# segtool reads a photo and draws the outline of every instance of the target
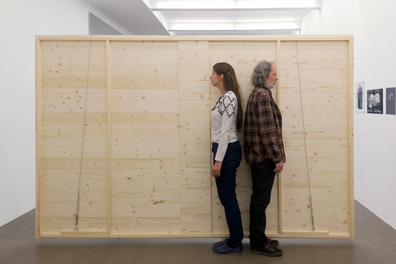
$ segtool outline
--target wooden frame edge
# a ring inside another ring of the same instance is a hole
[[[108,40],[113,41],[145,41],[143,42],[157,41],[210,41],[268,41],[272,42],[277,40],[286,41],[324,41],[322,40],[331,41],[350,41],[351,35],[279,35],[259,36],[255,35],[237,36],[230,35],[226,36],[166,36],[132,35],[114,36],[116,35],[92,35],[58,36],[53,36],[43,35],[38,37],[40,41],[61,41],[59,40],[68,41],[104,41]]]
[[[282,195],[282,173],[278,173],[278,232],[281,236],[283,233],[283,216]],[[276,59],[277,75],[280,76],[281,69],[280,54],[280,41],[278,38],[277,42],[277,46],[276,48],[277,52]],[[282,111],[281,98],[281,77],[277,82],[277,104],[280,110]]]
[[[107,82],[107,140],[107,152],[108,150],[107,157],[108,161],[107,162],[108,169],[107,180],[107,201],[108,219],[108,223],[107,228],[109,228],[107,232],[110,236],[112,228],[112,170],[113,172],[112,165],[112,107],[112,103],[111,80],[111,58],[110,41],[106,39],[106,60]]]
[[[51,234],[51,233],[42,234],[42,238],[99,238],[116,239],[147,238],[153,238],[151,239],[160,238],[226,238],[230,235],[224,233],[220,234],[209,233],[191,234],[177,234],[175,233],[171,234],[167,233],[155,234],[141,234],[135,233],[113,234],[107,235],[107,232],[80,232],[68,231],[70,232],[55,233]],[[283,238],[324,239],[346,239],[350,238],[349,235],[343,235],[339,234],[335,235],[332,235],[327,232],[288,232],[281,235],[271,232],[266,235],[276,238]],[[245,233],[245,238],[248,238],[249,234]]]
[[[182,125],[180,121],[180,77],[179,70],[181,57],[180,54],[180,43],[181,42],[177,41],[177,83],[178,87],[177,91],[178,105],[178,113],[177,117],[178,127],[178,135],[179,153],[182,153],[181,135],[180,130],[181,132]],[[181,195],[179,195],[179,209],[180,218],[179,231],[181,235],[183,233],[182,224],[182,202]],[[178,160],[179,168],[178,166],[179,172],[179,182],[178,180],[179,188],[179,194],[181,193],[181,177],[182,173],[181,164],[181,156],[180,154]]]
[[[42,136],[42,130],[41,101],[41,45],[40,38],[36,35],[35,42],[36,58],[35,65],[36,74],[35,72],[36,107],[36,129],[35,127],[36,135],[36,206],[35,218],[36,231],[35,235],[37,239],[41,237],[41,184],[42,162],[42,150],[41,146],[42,144],[41,140]]]
[[[348,61],[349,74],[348,78],[349,90],[348,97],[349,95],[349,108],[348,106],[349,114],[349,121],[348,132],[349,142],[348,146],[349,146],[348,152],[349,180],[349,187],[348,191],[349,195],[349,228],[350,238],[354,238],[354,37],[350,36],[349,42]]]

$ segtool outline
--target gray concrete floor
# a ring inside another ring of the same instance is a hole
[[[243,253],[236,254],[221,255],[213,252],[211,248],[213,243],[219,239],[204,239],[200,238],[188,239],[170,238],[156,239],[35,239],[35,214],[33,210],[6,225],[0,227],[0,264],[34,264],[80,263],[84,264],[93,263],[170,263],[174,264],[183,263],[232,263],[245,264],[264,263],[323,264],[327,263],[338,264],[366,263],[387,264],[396,264],[396,230],[380,219],[359,203],[355,201],[355,239],[279,239],[280,245],[284,252],[283,257],[273,258],[252,254],[249,249],[249,239],[243,239]]]

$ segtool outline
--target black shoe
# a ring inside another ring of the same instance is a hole
[[[265,246],[251,247],[251,252],[254,254],[258,254],[267,256],[272,257],[277,257],[282,256],[283,252],[282,250],[274,247],[269,243],[268,242]]]
[[[270,239],[271,238],[267,238],[268,243],[269,243],[274,247],[278,247],[279,245],[279,241]]]

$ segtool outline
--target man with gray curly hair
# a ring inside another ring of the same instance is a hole
[[[268,79],[272,69],[275,68],[275,72],[276,74],[276,69],[274,65],[269,62],[264,60],[259,62],[254,69],[251,80],[252,84],[256,87],[266,87],[269,89],[271,89],[275,87],[275,81],[278,79],[275,73],[275,77],[277,79],[271,80],[274,82],[272,83],[265,83],[267,79],[267,81],[272,81]]]
[[[270,202],[271,192],[276,174],[281,172],[286,161],[282,136],[282,118],[281,113],[272,96],[270,89],[274,88],[278,79],[275,65],[267,61],[260,61],[254,69],[252,76],[252,83],[255,87],[248,100],[245,116],[244,127],[244,149],[246,161],[250,164],[251,168],[253,193],[251,197],[250,210],[250,245],[252,253],[270,256],[281,256],[284,252],[277,247],[280,243],[265,236],[266,222],[265,210]]]

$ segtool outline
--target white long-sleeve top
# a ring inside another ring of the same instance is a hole
[[[218,143],[218,149],[215,158],[216,161],[220,161],[222,162],[226,153],[229,142],[230,143],[236,142],[238,139],[236,127],[236,120],[238,104],[237,99],[235,95],[232,91],[228,91],[223,95],[221,96],[212,110],[211,115],[212,122],[211,135],[211,141],[214,143]]]

